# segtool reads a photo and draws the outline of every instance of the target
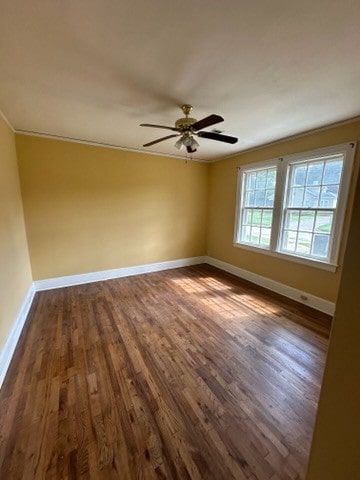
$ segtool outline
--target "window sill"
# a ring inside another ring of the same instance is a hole
[[[267,255],[292,262],[310,266],[312,267],[334,272],[335,272],[339,266],[335,264],[327,263],[321,261],[293,255],[286,254],[286,253],[271,251],[265,248],[258,247],[240,243],[233,242],[234,247],[252,251],[258,253]]]

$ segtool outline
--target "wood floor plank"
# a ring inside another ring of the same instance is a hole
[[[330,328],[331,318],[205,265],[195,266],[37,293],[0,394],[0,479],[40,479],[203,480],[304,480]]]

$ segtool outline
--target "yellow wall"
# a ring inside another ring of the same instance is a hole
[[[360,480],[360,416],[359,412],[360,400],[360,227],[360,183],[357,190],[346,252],[337,305],[330,339],[330,343],[318,410],[308,470],[307,480]]]
[[[0,351],[4,344],[23,301],[26,293],[31,283],[31,275],[24,222],[21,196],[19,183],[14,134],[0,115]]]
[[[170,158],[24,135],[16,135],[16,141],[30,256],[34,280],[196,256],[205,254],[208,178],[208,169],[206,164]]]
[[[238,155],[212,164],[210,168],[209,185],[209,213],[208,236],[208,252],[210,256],[287,285],[331,301],[336,301],[341,273],[341,267],[335,273],[273,257],[265,254],[250,251],[233,246],[237,171],[236,166],[283,156],[290,154],[360,139],[360,121],[349,124],[300,137]],[[352,203],[355,181],[360,161],[360,145],[358,145],[349,205]],[[346,242],[343,240],[340,257],[341,262]],[[349,210],[345,224],[345,232],[349,222]]]

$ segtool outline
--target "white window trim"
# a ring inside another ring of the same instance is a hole
[[[235,223],[233,246],[247,250],[268,255],[290,261],[311,266],[330,271],[336,271],[338,266],[338,261],[342,232],[347,204],[349,189],[351,181],[356,145],[356,141],[289,155],[260,162],[238,166],[236,198]],[[331,238],[330,257],[329,261],[324,261],[299,255],[293,255],[277,250],[282,232],[282,223],[284,220],[282,216],[283,205],[285,192],[287,191],[287,171],[290,164],[303,160],[306,161],[328,157],[335,154],[344,154],[344,164],[341,182],[341,188],[338,198],[338,203],[336,208],[334,221],[335,227],[334,232]],[[270,247],[258,246],[237,242],[241,210],[241,206],[240,201],[243,194],[242,189],[242,172],[256,171],[270,166],[277,166],[277,172],[273,216],[272,233],[271,238]]]

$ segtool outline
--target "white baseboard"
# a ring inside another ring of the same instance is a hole
[[[201,256],[195,257],[141,265],[114,269],[67,276],[34,281],[36,291],[40,291],[77,285],[112,279],[134,275],[188,266],[205,263],[205,257]]]
[[[9,366],[17,344],[21,334],[24,325],[33,300],[35,293],[35,288],[33,282],[29,288],[26,294],[23,302],[20,308],[9,334],[1,351],[0,352],[0,389],[2,384]]]
[[[289,298],[330,315],[333,315],[335,310],[335,304],[329,301],[281,283],[227,263],[211,257],[205,257],[205,262],[222,270],[260,286],[285,296]]]

